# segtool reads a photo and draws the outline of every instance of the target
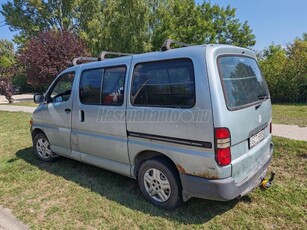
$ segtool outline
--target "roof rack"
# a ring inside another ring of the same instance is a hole
[[[73,61],[72,61],[74,66],[78,65],[78,62],[83,62],[81,61],[85,62],[100,61],[107,59],[106,56],[107,55],[125,56],[127,56],[134,55],[129,53],[112,52],[106,51],[102,51],[99,56],[100,57],[78,57],[73,59]]]
[[[98,58],[96,57],[76,57],[78,58],[74,58],[73,61],[72,60],[74,66],[78,65],[78,62],[82,61],[89,62],[94,61],[98,61]]]
[[[171,44],[176,44],[182,46],[180,47],[184,47],[193,46],[190,44],[185,43],[181,42],[175,41],[171,39],[167,39],[167,41],[166,39],[161,47],[161,51],[166,51],[172,49],[171,46]]]
[[[99,56],[99,59],[102,60],[106,59],[106,57],[104,56],[111,54],[111,55],[124,56],[129,56],[134,54],[129,53],[113,52],[106,51],[102,51]]]

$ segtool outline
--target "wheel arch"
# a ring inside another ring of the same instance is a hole
[[[33,140],[35,136],[39,133],[43,133],[46,137],[46,134],[42,129],[38,128],[34,128],[31,132],[32,140]]]
[[[174,161],[168,156],[165,154],[157,151],[149,150],[145,150],[143,151],[138,153],[134,159],[133,164],[134,162],[134,169],[133,174],[134,172],[134,177],[138,178],[137,177],[141,164],[147,160],[155,158],[163,159],[169,163],[174,169],[177,173],[178,178],[179,176],[179,172]]]

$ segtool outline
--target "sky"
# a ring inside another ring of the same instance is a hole
[[[298,37],[302,37],[303,33],[307,32],[307,0],[234,0],[211,0],[211,4],[217,4],[221,6],[225,6],[229,5],[234,8],[236,8],[236,17],[242,22],[247,21],[253,32],[256,37],[256,44],[253,48],[260,51],[267,47],[272,43],[284,46],[291,42]],[[202,2],[201,0],[196,2]]]
[[[252,48],[260,51],[267,47],[272,43],[284,46],[293,41],[297,37],[301,37],[304,32],[307,32],[307,15],[306,11],[307,7],[307,0],[229,0],[210,0],[211,4],[217,4],[221,6],[225,6],[229,5],[234,8],[236,8],[236,16],[243,24],[246,20],[253,31],[253,33],[256,37],[256,45]],[[0,13],[0,39],[6,39],[11,40],[16,32],[11,32],[7,26],[2,26],[4,23],[4,17]],[[8,2],[6,0],[0,0],[0,4]],[[202,0],[196,0],[197,4],[203,2]]]

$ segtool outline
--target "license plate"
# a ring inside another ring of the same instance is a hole
[[[250,137],[249,142],[249,147],[251,148],[260,142],[264,139],[264,130],[261,130],[261,131],[254,135]]]

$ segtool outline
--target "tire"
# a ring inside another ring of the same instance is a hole
[[[178,173],[174,166],[166,160],[161,158],[155,158],[144,161],[140,167],[138,174],[138,181],[140,189],[144,197],[153,204],[161,208],[166,209],[174,209],[182,204],[182,189]]]
[[[54,161],[55,157],[56,157],[54,153],[52,152],[50,148],[50,144],[48,138],[42,133],[37,133],[33,139],[33,145],[34,151],[38,159],[39,159],[45,162],[50,162]]]

